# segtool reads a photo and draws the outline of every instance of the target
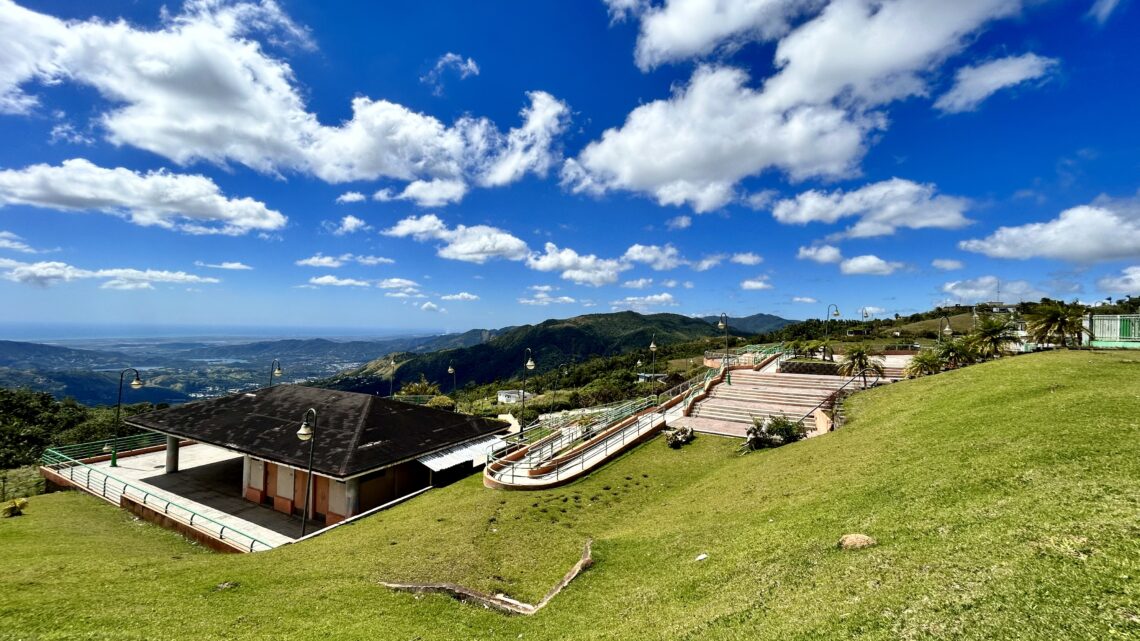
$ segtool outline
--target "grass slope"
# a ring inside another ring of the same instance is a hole
[[[1063,352],[1013,358],[862,393],[849,400],[850,424],[839,432],[777,450],[738,456],[735,441],[704,436],[677,452],[654,440],[580,483],[543,493],[504,493],[483,489],[477,476],[299,546],[247,556],[213,556],[86,496],[63,494],[35,498],[24,517],[0,521],[6,571],[0,575],[0,638],[47,639],[353,638],[394,639],[1118,639],[1140,637],[1140,389],[1140,354]],[[596,563],[535,617],[509,617],[437,596],[395,594],[375,585],[379,579],[449,581],[534,601],[574,562],[586,537],[594,538]],[[834,542],[848,531],[871,534],[880,544],[866,551],[840,552]]]

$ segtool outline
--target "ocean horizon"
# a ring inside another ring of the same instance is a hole
[[[404,329],[352,327],[227,325],[123,324],[39,323],[0,323],[0,340],[7,340],[27,342],[120,339],[193,339],[197,338],[222,339],[302,339],[313,338],[362,340],[367,339],[388,339],[396,337],[444,334],[445,330],[437,329],[415,331]]]

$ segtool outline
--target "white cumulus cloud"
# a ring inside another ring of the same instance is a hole
[[[657,307],[671,307],[677,305],[673,296],[669,293],[656,294],[638,297],[627,297],[623,299],[610,302],[611,306],[615,311],[624,310],[643,311]]]
[[[673,246],[668,244],[663,246],[634,244],[628,248],[621,260],[646,264],[656,271],[661,271],[673,269],[682,265],[686,262],[680,255],[679,251]]]
[[[840,264],[840,269],[841,273],[849,275],[878,275],[885,276],[893,273],[904,266],[903,263],[887,261],[873,255],[863,255],[843,260]]]
[[[104,289],[134,290],[153,289],[153,284],[158,283],[187,284],[211,284],[221,282],[216,278],[199,276],[179,271],[125,268],[90,269],[80,268],[63,262],[51,261],[29,263],[0,258],[0,278],[11,281],[43,287],[76,280],[92,279],[103,281],[100,287]]]
[[[962,269],[964,266],[961,261],[953,259],[934,259],[931,264],[935,268],[942,271],[952,271]]]
[[[813,190],[801,193],[793,199],[781,200],[774,205],[772,214],[779,222],[787,224],[805,224],[813,222],[833,223],[843,218],[854,217],[859,219],[841,235],[848,237],[869,237],[893,234],[899,228],[921,229],[925,228],[958,229],[971,223],[963,214],[969,203],[966,199],[937,194],[935,185],[918,183],[898,178],[867,185],[851,192],[834,191],[829,193]]]
[[[196,0],[187,2],[180,13],[162,11],[160,25],[153,29],[134,26],[125,20],[63,20],[0,0],[0,37],[6,45],[0,55],[0,112],[27,113],[39,104],[32,86],[70,83],[95,90],[110,106],[96,117],[109,142],[149,151],[183,165],[202,160],[224,167],[237,163],[274,176],[297,171],[331,183],[385,179],[406,183],[405,197],[441,200],[438,180],[464,184],[485,180],[486,169],[501,161],[513,168],[496,176],[506,181],[555,162],[559,153],[549,145],[563,129],[566,118],[540,132],[538,120],[504,133],[487,119],[464,115],[451,124],[386,100],[357,95],[351,102],[351,117],[336,126],[322,124],[306,104],[305,93],[289,64],[277,54],[314,48],[306,30],[293,22],[276,2],[227,2]],[[549,95],[538,91],[529,93],[531,110],[544,111]],[[463,61],[463,70],[474,72],[474,61]]]
[[[335,202],[341,204],[362,202],[366,200],[366,196],[359,192],[353,191],[349,191],[338,196],[335,200]]]
[[[853,115],[829,105],[802,105],[785,110],[771,106],[762,93],[746,86],[748,76],[740,69],[701,66],[686,86],[678,87],[670,98],[649,102],[634,109],[620,128],[611,128],[562,167],[562,184],[573,192],[599,195],[617,189],[647,193],[662,205],[687,205],[699,213],[715,210],[737,198],[736,183],[743,178],[768,169],[781,169],[797,180],[814,176],[835,177],[849,175],[865,150],[863,135],[869,130],[879,128],[882,119]]]
[[[763,262],[763,257],[757,254],[750,252],[745,252],[743,253],[737,253],[733,255],[730,260],[732,263],[752,266],[757,265]]]
[[[570,248],[560,248],[553,243],[545,243],[543,254],[535,254],[527,258],[527,266],[533,270],[545,272],[560,272],[562,278],[580,284],[599,286],[616,282],[620,273],[631,268],[630,264],[614,259],[604,259],[592,254],[583,255]]]
[[[765,290],[772,289],[773,286],[769,283],[766,276],[758,276],[758,277],[742,281],[740,285],[742,290]]]
[[[354,287],[369,287],[370,283],[367,281],[349,278],[341,278],[331,275],[326,275],[322,276],[309,278],[309,284],[317,286]]]
[[[958,244],[961,249],[997,258],[1017,259],[1046,258],[1081,263],[1140,258],[1140,199],[1118,200],[1101,197],[1091,204],[1068,208],[1053,220],[1016,226],[1001,227],[986,238],[965,240]]]
[[[1019,301],[1039,299],[1047,295],[1024,280],[1004,281],[993,275],[989,275],[971,279],[947,282],[942,287],[942,292],[950,296],[952,301],[967,304],[982,302],[1007,302],[1011,300]]]
[[[472,301],[479,300],[480,296],[466,292],[459,292],[459,293],[440,296],[441,300],[450,301]]]
[[[215,269],[228,270],[236,270],[240,271],[253,269],[254,268],[239,261],[227,261],[212,264],[201,261],[195,261],[195,266]]]
[[[671,218],[666,221],[666,227],[671,230],[681,230],[689,228],[692,223],[692,217],[685,215],[681,215]]]
[[[622,283],[622,287],[634,289],[643,289],[652,285],[654,280],[651,278],[639,278],[641,279],[630,280]]]
[[[816,298],[804,296],[795,296],[792,300],[797,303],[812,304],[818,303],[818,300]]]
[[[363,220],[351,215],[347,215],[342,218],[339,224],[334,224],[330,225],[331,231],[334,235],[341,236],[351,234],[360,231],[367,231],[372,228]]]
[[[1097,282],[1098,287],[1103,291],[1114,294],[1131,295],[1140,295],[1140,265],[1136,265],[1124,268],[1119,276],[1113,276],[1101,278]]]
[[[819,245],[808,247],[799,247],[796,258],[809,260],[820,263],[838,263],[842,258],[841,251],[836,247],[829,245]]]
[[[383,235],[400,238],[409,237],[421,242],[438,241],[437,255],[443,258],[481,264],[491,259],[525,260],[530,252],[525,242],[503,230],[486,225],[466,226],[462,224],[450,229],[435,213],[421,216],[412,216],[401,220],[394,226],[381,232]]]
[[[123,168],[110,169],[99,167],[84,159],[70,159],[57,166],[38,164],[21,169],[0,171],[0,206],[22,205],[72,212],[97,211],[122,217],[136,225],[153,226],[195,234],[242,235],[252,231],[268,232],[282,229],[287,221],[285,216],[250,198],[227,198],[210,178],[199,175],[173,174],[163,170],[141,173]]]

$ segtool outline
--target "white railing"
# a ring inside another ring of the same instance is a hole
[[[41,464],[74,486],[82,489],[117,506],[121,506],[121,500],[124,496],[133,501],[215,539],[228,543],[241,550],[251,552],[272,549],[273,546],[243,532],[117,478],[49,448],[43,455]]]

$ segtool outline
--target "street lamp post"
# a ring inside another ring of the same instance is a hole
[[[393,357],[389,363],[391,370],[389,375],[390,389],[389,398],[393,397],[394,375],[396,363]]]
[[[456,371],[453,364],[455,361],[451,360],[447,372],[452,375],[453,379],[453,394],[457,393],[456,376]]]
[[[825,316],[825,330],[826,336],[829,340],[831,337],[831,333],[828,329],[830,326],[831,318],[833,317],[837,319],[841,316],[838,306],[835,304],[829,304]],[[834,312],[832,312],[832,307],[835,307]]]
[[[528,371],[535,370],[535,364],[532,357],[532,352],[531,348],[525,348],[525,354],[527,357],[524,367],[524,378],[522,392],[522,412],[520,416],[519,430],[520,438],[520,443],[526,417],[526,384]]]
[[[134,380],[130,384],[131,389],[139,389],[144,386],[137,369],[131,368],[127,368],[121,371],[118,392],[113,430],[114,435],[110,451],[111,456],[110,463],[110,467],[117,467],[117,441],[119,433],[121,405],[124,379],[126,372],[134,372],[135,376]]]
[[[728,359],[728,317],[726,313],[721,313],[719,318],[718,325],[717,325],[719,329],[723,329],[725,334],[725,344],[724,355],[722,361],[723,365],[727,367]]]
[[[952,336],[953,332],[948,317],[944,316],[939,319],[938,343],[942,343],[942,337],[944,334],[948,337]]]
[[[315,439],[315,432],[318,419],[318,414],[316,408],[309,408],[304,414],[302,424],[296,434],[298,439],[309,443],[309,453],[306,484],[305,500],[301,531],[301,537],[305,536],[308,517],[311,492],[313,481],[312,477]],[[310,415],[312,420],[310,424]]]
[[[282,376],[283,372],[280,363],[278,359],[274,359],[271,364],[269,375],[269,387],[272,387],[274,376],[278,377]]]

